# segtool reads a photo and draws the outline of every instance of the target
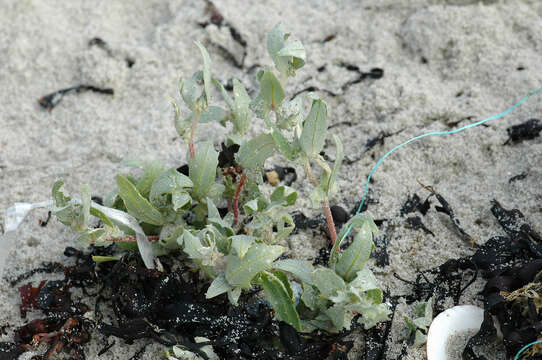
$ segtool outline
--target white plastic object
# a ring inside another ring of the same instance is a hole
[[[428,360],[447,360],[446,344],[451,336],[459,333],[476,330],[479,330],[484,318],[484,310],[478,307],[471,305],[459,305],[446,310],[438,315],[433,321],[430,326],[427,337],[427,343],[426,347]]]

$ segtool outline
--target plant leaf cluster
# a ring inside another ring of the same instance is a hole
[[[279,23],[268,35],[267,48],[276,68],[267,67],[258,72],[259,92],[252,100],[240,80],[234,79],[232,97],[212,73],[210,56],[201,43],[195,43],[201,52],[203,68],[180,82],[179,91],[184,107],[173,101],[175,116],[174,124],[178,134],[192,145],[188,157],[188,176],[173,168],[168,169],[158,162],[125,162],[136,171],[116,176],[117,188],[106,197],[104,207],[92,202],[88,186],[83,187],[80,199],[73,199],[62,192],[62,180],[53,186],[54,212],[60,221],[79,233],[79,241],[84,245],[106,245],[115,240],[124,248],[135,250],[135,243],[126,239],[135,237],[137,246],[148,267],[158,267],[157,256],[168,254],[181,254],[203,273],[210,283],[206,293],[207,299],[226,294],[232,304],[237,304],[242,291],[258,285],[262,288],[278,319],[287,322],[299,331],[323,330],[334,333],[349,328],[355,317],[367,329],[388,318],[388,306],[382,302],[382,294],[373,273],[365,266],[374,247],[373,236],[377,230],[372,218],[358,214],[346,224],[341,234],[351,225],[358,231],[351,244],[341,251],[339,241],[335,244],[328,267],[315,267],[308,262],[292,259],[279,259],[286,249],[282,244],[294,228],[294,221],[288,209],[296,203],[297,193],[290,187],[278,185],[269,196],[263,191],[262,172],[266,159],[278,153],[293,163],[310,168],[311,160],[321,168],[321,175],[311,196],[314,206],[319,208],[337,188],[336,181],[343,158],[343,146],[339,137],[333,136],[336,149],[336,160],[331,167],[320,154],[327,136],[328,105],[313,94],[308,95],[309,104],[299,96],[288,102],[284,88],[285,83],[306,63],[306,52],[300,41],[291,41]],[[194,131],[197,123],[217,122],[230,129],[226,146],[237,145],[232,166],[219,167],[219,154],[210,141],[194,142]],[[249,131],[255,118],[263,119],[267,131],[250,138]],[[226,108],[212,104],[214,91],[221,95]],[[96,228],[90,222],[91,215],[102,221]],[[238,204],[241,211],[240,222],[235,210]],[[173,349],[172,359],[183,349]],[[151,243],[150,236],[159,239]],[[226,214],[218,209],[228,209]]]

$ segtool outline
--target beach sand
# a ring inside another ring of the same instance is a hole
[[[184,165],[187,147],[176,135],[169,97],[178,97],[178,80],[198,70],[201,62],[194,40],[202,42],[211,54],[213,71],[222,82],[236,76],[254,94],[257,90],[256,69],[271,64],[264,45],[267,32],[278,22],[304,44],[308,55],[307,64],[287,86],[289,94],[311,86],[327,91],[316,91],[328,104],[330,124],[338,124],[332,131],[342,137],[346,156],[361,160],[343,166],[339,179],[340,190],[330,202],[351,209],[360,201],[366,177],[376,161],[395,145],[425,132],[449,130],[502,112],[542,84],[542,30],[542,2],[536,1],[341,1],[269,1],[225,0],[214,3],[226,22],[246,40],[246,57],[241,65],[243,47],[235,41],[228,27],[209,24],[205,1],[72,1],[4,0],[0,6],[0,214],[16,201],[35,202],[49,199],[53,181],[64,177],[67,191],[77,195],[82,184],[89,184],[94,195],[103,196],[115,187],[115,174],[131,170],[120,163],[125,159],[160,160],[169,168]],[[542,115],[542,99],[539,94],[507,116],[454,135],[427,138],[399,150],[381,164],[370,187],[369,213],[376,219],[386,219],[380,231],[388,239],[389,265],[382,267],[370,263],[383,288],[395,295],[409,293],[410,287],[393,277],[393,273],[413,281],[418,271],[436,267],[447,260],[471,254],[475,251],[457,235],[448,217],[432,209],[421,220],[436,236],[408,228],[399,210],[409,195],[416,194],[424,199],[428,194],[417,182],[433,186],[452,206],[462,226],[479,244],[504,233],[490,212],[490,200],[497,199],[504,207],[521,209],[535,229],[542,231],[542,137],[505,146],[508,127]],[[5,275],[11,277],[38,266],[45,261],[64,261],[63,248],[72,244],[73,234],[53,218],[47,227],[40,227],[37,220],[46,218],[47,209],[34,210],[15,235],[17,244],[10,250],[0,243],[0,251],[9,251]],[[18,292],[4,279],[0,283],[0,325],[10,325],[0,341],[10,340],[13,328],[23,323],[18,310]],[[92,92],[70,93],[50,112],[40,107],[36,101],[47,93],[80,84],[114,89],[114,96]],[[325,243],[323,235],[304,230],[292,238],[294,255],[300,258],[312,258]],[[388,359],[395,359],[403,349],[404,315],[412,314],[414,305],[399,305],[392,328]],[[310,208],[308,180],[301,176],[293,186],[300,190],[296,207],[309,217],[319,214]],[[128,346],[119,341],[99,359],[125,359],[133,355],[144,342]],[[384,76],[345,86],[359,75],[343,64],[355,65],[365,73],[376,67],[384,70]],[[219,145],[223,132],[217,124],[202,127],[197,139],[213,139]],[[483,286],[481,279],[460,298],[462,304],[482,305],[477,294]],[[382,133],[392,134],[364,153],[366,142]],[[409,350],[405,359],[425,359],[424,347]],[[161,347],[152,344],[141,359],[156,359]],[[92,38],[103,38],[109,50],[87,45]],[[86,349],[87,359],[94,359],[102,341]],[[284,163],[278,156],[267,161],[267,167]],[[253,133],[263,131],[263,123],[255,119]],[[334,159],[334,147],[331,140],[325,150]],[[523,180],[509,182],[511,176],[527,173]],[[358,359],[353,350],[350,359]]]

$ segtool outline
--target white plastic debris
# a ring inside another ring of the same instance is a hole
[[[427,337],[427,356],[428,360],[447,360],[446,344],[452,335],[469,331],[475,331],[479,330],[484,318],[484,310],[478,307],[471,305],[459,305],[446,310],[438,315],[433,321],[430,326]]]

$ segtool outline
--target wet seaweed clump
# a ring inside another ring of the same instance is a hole
[[[200,281],[198,273],[174,256],[160,257],[165,271],[147,269],[139,256],[131,252],[118,259],[113,256],[118,250],[116,244],[105,248],[93,247],[88,254],[70,247],[65,249],[65,255],[75,259],[75,263],[54,270],[64,272],[64,280],[43,280],[36,287],[30,283],[19,286],[21,315],[24,319],[28,311],[40,311],[42,316],[14,330],[13,341],[0,343],[0,360],[16,359],[19,355],[32,350],[41,350],[40,344],[46,344],[47,348],[37,359],[50,359],[61,358],[62,353],[70,355],[70,359],[81,360],[95,354],[85,354],[85,345],[92,341],[105,341],[100,355],[106,353],[114,345],[107,342],[110,337],[120,339],[129,345],[137,341],[145,346],[133,358],[139,357],[150,342],[157,342],[165,347],[180,346],[203,359],[211,359],[201,348],[210,345],[219,359],[345,359],[352,344],[342,339],[351,331],[331,335],[320,332],[309,334],[299,333],[288,324],[275,320],[272,308],[258,296],[258,289],[243,294],[239,300],[239,306],[232,306],[226,298],[205,299],[204,282]],[[81,300],[76,300],[72,293],[78,288],[83,295]],[[25,278],[21,275],[14,283]],[[202,338],[208,339],[203,342],[197,340]]]

